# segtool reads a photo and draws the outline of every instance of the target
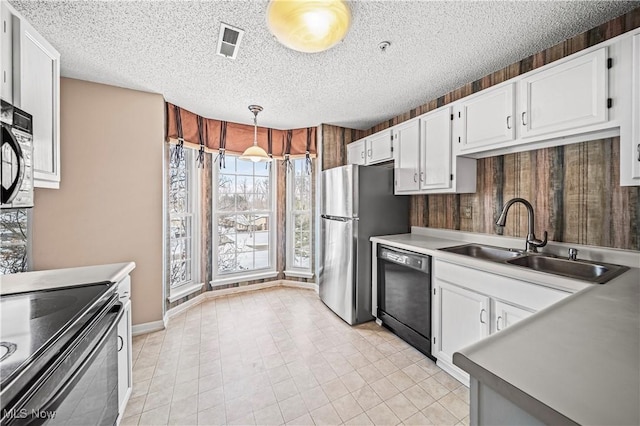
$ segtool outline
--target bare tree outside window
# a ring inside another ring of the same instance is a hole
[[[312,207],[312,200],[311,175],[307,173],[306,166],[306,159],[297,159],[293,161],[293,167],[288,177],[287,191],[288,201],[288,264],[286,268],[310,271],[311,267],[312,245],[311,247]]]
[[[0,274],[7,274],[23,272],[27,271],[27,229],[28,223],[27,214],[27,210],[23,209],[13,209],[0,211]]]
[[[192,150],[185,150],[184,155],[178,163],[172,160],[169,169],[169,192],[170,240],[170,278],[171,288],[193,282],[194,278],[194,233],[195,221],[194,190],[193,186],[195,170]],[[174,158],[175,145],[171,145],[170,150],[170,158]]]
[[[271,170],[262,163],[254,163],[240,160],[232,156],[228,156],[225,168],[217,171],[216,196],[214,200],[215,224],[217,231],[217,251],[216,275],[232,274],[271,268],[272,247],[270,242],[272,237],[271,226],[273,216],[271,178]]]

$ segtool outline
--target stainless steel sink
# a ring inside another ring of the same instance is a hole
[[[440,249],[440,250],[472,257],[493,261],[502,261],[515,258],[523,255],[524,253],[502,248],[477,244],[467,244],[464,245]]]
[[[554,274],[597,283],[605,283],[629,269],[624,266],[605,263],[597,263],[580,260],[569,260],[565,259],[548,257],[541,255],[529,255],[505,261],[507,263],[528,268],[536,271]]]
[[[601,262],[594,262],[583,260],[572,260],[560,258],[552,255],[532,254],[526,252],[479,244],[467,244],[446,248],[439,249],[444,251],[480,259],[527,268],[534,271],[558,275],[601,284],[605,283],[628,270],[628,267]]]

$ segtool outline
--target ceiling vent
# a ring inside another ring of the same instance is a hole
[[[232,59],[236,59],[240,43],[243,37],[244,31],[240,29],[221,22],[216,54]]]

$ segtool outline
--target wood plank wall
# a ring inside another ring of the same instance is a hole
[[[516,196],[524,197],[533,204],[536,214],[535,229],[539,238],[546,229],[550,240],[636,250],[640,250],[640,187],[619,187],[619,137],[478,160],[477,189],[475,194],[411,196],[410,225],[526,237],[527,218],[525,209],[517,204],[511,209],[505,228],[496,227],[494,223],[504,202]],[[349,142],[377,132],[502,82],[636,28],[640,27],[640,7],[628,13],[466,85],[363,132],[331,126],[323,125],[323,154],[328,156],[323,163],[324,169],[347,163],[343,147],[335,145]],[[470,218],[464,214],[471,207]],[[357,136],[350,139],[344,134]]]

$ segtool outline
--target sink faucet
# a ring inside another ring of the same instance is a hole
[[[532,205],[526,200],[522,198],[513,198],[505,204],[496,223],[499,226],[504,227],[506,223],[507,212],[512,205],[517,202],[524,204],[528,212],[528,232],[526,240],[526,251],[532,253],[538,253],[537,247],[544,247],[547,243],[547,231],[544,232],[544,239],[540,240],[535,237],[534,230],[534,214]]]

